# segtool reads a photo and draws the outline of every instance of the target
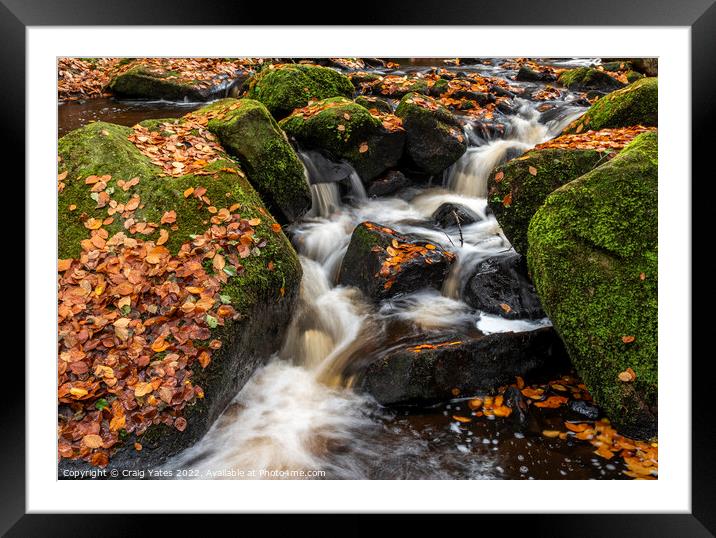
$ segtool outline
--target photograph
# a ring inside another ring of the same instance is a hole
[[[436,57],[386,55],[374,57],[174,56],[56,56],[56,247],[56,459],[58,480],[659,480],[659,366],[676,357],[659,357],[659,221],[659,69],[660,57],[615,56]]]

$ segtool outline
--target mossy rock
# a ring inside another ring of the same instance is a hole
[[[644,78],[644,75],[636,71],[630,70],[625,73],[628,82],[631,83],[635,82],[640,79]]]
[[[440,96],[447,92],[449,88],[449,81],[443,78],[440,78],[434,82],[429,91],[430,95],[435,97]]]
[[[98,208],[85,179],[91,175],[112,175],[106,182],[113,200],[123,204],[137,194],[142,201],[134,213],[136,220],[159,224],[165,211],[176,210],[176,230],[163,225],[150,235],[135,234],[138,239],[157,240],[160,228],[169,230],[169,240],[165,245],[173,255],[194,234],[202,234],[211,226],[208,206],[182,194],[190,187],[205,187],[208,198],[219,207],[241,204],[237,211],[246,219],[259,218],[262,222],[255,227],[257,236],[267,241],[258,254],[242,259],[244,272],[229,278],[220,291],[241,315],[241,319],[231,320],[211,330],[211,338],[222,341],[222,347],[212,355],[212,361],[207,368],[195,371],[192,380],[204,389],[206,396],[184,410],[188,425],[184,432],[162,426],[151,426],[141,437],[129,436],[112,457],[110,467],[133,469],[151,469],[198,440],[207,430],[251,375],[281,345],[281,335],[287,328],[297,296],[302,273],[298,257],[284,234],[273,230],[276,223],[264,206],[259,195],[245,178],[238,163],[226,155],[204,168],[214,174],[204,175],[162,176],[163,170],[144,156],[128,138],[131,128],[97,121],[71,132],[59,140],[59,172],[67,174],[63,181],[65,186],[58,194],[58,256],[62,259],[78,257],[81,251],[80,241],[91,236],[83,223],[90,217],[103,220],[108,217],[107,207]],[[110,236],[121,231],[126,233],[122,219],[115,215],[114,221],[104,226]],[[125,192],[117,182],[138,177],[140,182]],[[62,460],[60,469],[87,466],[84,462]],[[132,445],[136,439],[144,445],[142,452],[136,452]],[[268,262],[273,262],[273,271],[266,270]],[[148,126],[162,125],[158,120]]]
[[[614,72],[627,71],[632,69],[632,65],[630,61],[610,61],[602,63],[601,66],[605,71]]]
[[[249,99],[224,99],[197,111],[193,114],[218,113],[222,116],[212,118],[208,124],[209,130],[216,135],[226,151],[239,161],[251,183],[259,192],[273,214],[282,216],[285,221],[293,222],[309,210],[311,205],[311,193],[305,177],[303,165],[281,129],[263,104],[258,101]]]
[[[495,168],[488,178],[488,203],[506,236],[517,252],[526,255],[528,248],[527,232],[531,218],[550,193],[559,187],[581,176],[606,160],[606,153],[590,150],[545,149],[530,151],[518,159],[514,159]]]
[[[390,104],[385,100],[378,97],[372,96],[358,96],[355,100],[356,104],[360,105],[369,110],[374,109],[378,111],[378,112],[392,114],[393,110]]]
[[[637,125],[658,126],[658,79],[647,77],[639,80],[619,90],[613,92],[601,98],[595,103],[579,118],[573,122],[561,134],[571,134],[591,130],[625,127]]]
[[[374,116],[364,107],[346,98],[336,97],[317,102],[306,110],[299,110],[280,122],[280,126],[304,148],[325,150],[335,158],[348,161],[355,169],[363,181],[368,182],[386,170],[396,166],[403,152],[406,133],[402,130],[387,130],[380,119]]]
[[[624,87],[623,83],[617,80],[605,72],[597,69],[586,67],[580,67],[565,71],[558,77],[558,82],[573,91],[580,91],[595,90],[609,92]]]
[[[108,88],[114,95],[125,98],[144,99],[160,99],[174,101],[181,101],[186,99],[192,101],[206,101],[214,97],[222,88],[219,83],[208,87],[196,81],[185,81],[178,78],[176,73],[169,71],[163,71],[155,67],[149,68],[140,62],[115,77],[109,83]]]
[[[407,136],[406,143],[406,152],[411,161],[420,171],[433,175],[439,174],[463,155],[467,149],[467,141],[459,122],[451,112],[432,98],[414,93],[409,93],[402,98],[396,110],[395,114],[402,119]]]
[[[309,101],[341,96],[346,97],[352,97],[354,93],[354,87],[350,80],[344,75],[332,69],[320,66],[297,64],[287,64],[278,66],[269,66],[253,76],[248,85],[247,97],[262,102],[276,119],[281,119],[289,115],[293,110],[306,106]]]
[[[655,435],[657,426],[657,313],[658,268],[657,241],[658,224],[657,205],[658,148],[656,131],[640,135],[613,159],[553,192],[533,217],[528,230],[528,266],[545,310],[564,342],[574,365],[597,403],[602,406],[621,433],[638,438],[648,438]],[[621,381],[618,376],[628,368],[633,369],[637,378],[632,382]]]

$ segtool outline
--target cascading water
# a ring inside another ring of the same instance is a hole
[[[323,471],[325,478],[487,478],[500,475],[494,439],[463,435],[454,425],[439,431],[383,410],[370,398],[352,390],[351,364],[379,353],[389,340],[387,326],[416,331],[461,330],[486,333],[536,329],[549,321],[511,321],[474,311],[459,299],[465,280],[477,262],[511,249],[494,217],[487,210],[487,176],[495,166],[558,134],[582,109],[568,106],[544,123],[534,104],[523,101],[516,116],[511,118],[504,137],[473,147],[447,171],[445,187],[414,189],[400,197],[368,199],[359,176],[346,163],[333,163],[315,152],[301,152],[314,203],[307,217],[291,226],[290,235],[300,257],[303,273],[299,302],[280,353],[254,375],[203,439],[174,459],[169,467],[199,469],[231,478],[312,478],[310,471]],[[454,252],[458,258],[441,291],[428,289],[388,301],[377,307],[366,302],[358,290],[334,285],[355,225],[370,219],[403,232],[417,234]],[[443,230],[432,223],[432,213],[443,203],[460,203],[479,215],[479,221],[454,229]],[[479,458],[460,458],[458,454],[473,451],[484,445]],[[236,476],[238,470],[259,472]]]

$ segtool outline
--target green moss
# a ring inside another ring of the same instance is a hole
[[[111,80],[108,86],[109,90],[116,95],[137,98],[160,99],[180,100],[186,97],[194,99],[201,99],[206,92],[195,84],[180,81],[176,78],[180,73],[169,71],[159,71],[155,69],[150,70],[140,62],[136,65],[131,67]]]
[[[215,134],[229,153],[239,160],[254,187],[261,193],[264,199],[275,213],[281,215],[288,221],[294,221],[310,209],[311,199],[310,190],[305,178],[303,165],[276,122],[262,103],[249,99],[224,99],[200,110],[196,113],[221,111],[223,117],[212,118],[208,124],[209,130]]]
[[[639,136],[615,158],[553,192],[533,217],[529,227],[528,265],[545,310],[565,343],[573,362],[595,399],[607,412],[612,421],[628,435],[648,437],[656,432],[657,380],[657,309],[658,269],[657,258],[657,133],[646,133]],[[632,367],[637,377],[635,383],[624,383],[618,380],[618,373]],[[622,336],[635,336],[634,343],[623,343]]]
[[[605,128],[613,128],[637,125],[658,126],[658,78],[643,78],[619,90],[613,92],[600,99],[588,109],[586,113],[567,127],[563,134],[577,133],[586,130],[597,130]]]
[[[432,87],[430,91],[431,95],[439,96],[447,92],[448,90],[449,81],[443,78],[436,80]]]
[[[552,191],[589,171],[606,160],[606,154],[592,150],[576,150],[547,149],[530,151],[519,159],[512,160],[496,168],[488,177],[488,202],[505,234],[517,252],[526,255],[528,248],[527,232],[531,218]],[[511,198],[509,205],[502,203],[509,194]],[[536,169],[536,175],[530,174],[530,168]],[[499,182],[495,179],[498,174],[502,174]]]
[[[335,96],[353,97],[354,88],[351,82],[347,77],[332,69],[318,66],[295,64],[288,64],[273,68],[263,69],[250,80],[247,97],[261,101],[268,109],[275,118],[280,119],[285,117],[295,109],[306,106],[310,100],[318,100]]]
[[[280,121],[280,127],[297,140],[303,148],[320,148],[330,153],[334,158],[346,160],[352,164],[362,179],[367,181],[376,177],[385,170],[397,164],[403,150],[404,136],[403,131],[389,132],[383,126],[381,120],[372,115],[366,108],[346,98],[336,97],[323,100],[316,103],[316,107],[324,107],[319,112],[308,117],[298,112]]]
[[[611,90],[621,88],[624,84],[615,79],[605,72],[597,69],[585,67],[580,67],[565,71],[558,77],[558,82],[570,89],[577,90],[586,90],[590,89],[599,90]]]
[[[637,81],[644,77],[644,75],[636,71],[631,70],[626,72],[626,77],[629,83],[632,83]]]

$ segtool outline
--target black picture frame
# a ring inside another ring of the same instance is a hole
[[[716,38],[716,5],[713,0],[605,0],[590,3],[561,0],[513,0],[508,7],[502,2],[478,2],[471,0],[445,2],[414,0],[407,5],[396,0],[384,0],[379,3],[363,3],[350,14],[350,25],[459,25],[682,26],[691,28],[692,79],[684,81],[684,92],[692,91],[692,177],[711,178],[710,166],[716,83],[716,69],[711,54]],[[4,145],[5,155],[25,155],[25,94],[26,28],[30,26],[57,26],[114,25],[339,24],[348,20],[338,16],[335,7],[322,2],[276,9],[262,3],[205,1],[199,4],[182,0],[124,0],[120,3],[103,0],[0,0],[0,33],[4,45],[0,49],[5,106],[3,110],[5,132],[9,134]],[[614,515],[550,514],[471,516],[452,518],[448,529],[470,528],[485,531],[490,527],[533,536],[716,536],[716,468],[711,457],[716,441],[716,427],[709,399],[714,370],[712,353],[697,354],[692,337],[692,511],[688,514],[618,514]],[[0,414],[3,440],[0,447],[0,532],[9,536],[127,536],[141,534],[145,524],[125,515],[27,515],[25,505],[25,382],[25,366],[19,361],[6,361],[14,383],[4,388]],[[299,525],[320,533],[311,515],[275,520],[268,535]],[[332,528],[332,532],[350,535],[376,531],[374,515],[346,527]],[[159,523],[166,530],[188,529],[188,516],[164,515]],[[407,516],[399,523],[404,533],[426,528],[422,516]],[[705,241],[709,227],[695,226],[692,218],[692,252]],[[703,267],[692,262],[692,282],[706,282]],[[709,202],[705,196],[692,197],[692,214],[709,214],[696,208]],[[692,335],[709,334],[698,330],[699,322],[692,307]],[[15,159],[19,166],[18,174],[24,174],[24,159]],[[685,405],[690,395],[678,395],[679,405]],[[254,522],[252,516],[242,516],[250,526]],[[212,520],[213,529],[225,521],[220,521]],[[559,499],[555,499],[555,512],[559,511]],[[585,494],[585,510],[590,506]]]

